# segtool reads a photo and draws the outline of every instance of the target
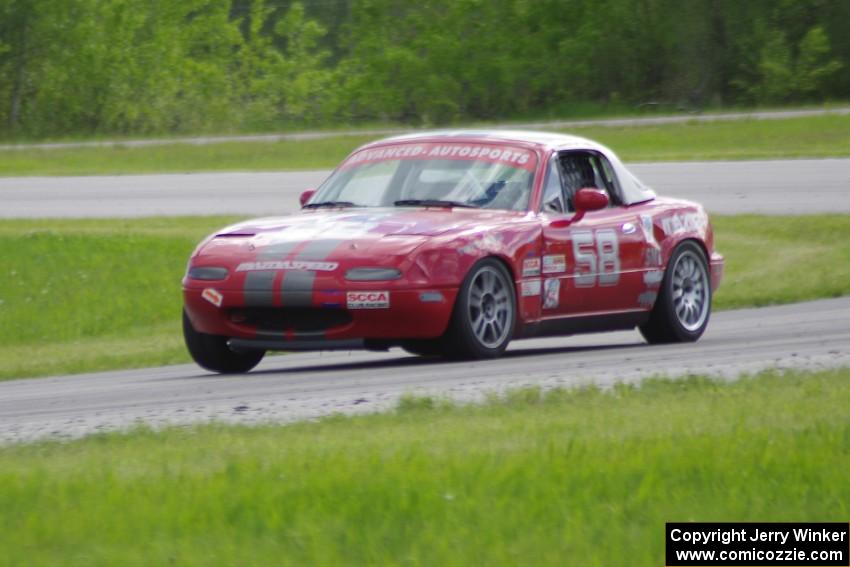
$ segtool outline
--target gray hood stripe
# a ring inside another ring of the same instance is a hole
[[[312,305],[312,295],[316,273],[313,271],[285,271],[281,285],[281,294],[282,302],[285,307],[290,306],[299,306],[308,307]]]
[[[248,306],[255,306],[268,307],[274,305],[273,298],[274,280],[277,272],[273,270],[267,271],[252,271],[247,273],[243,285],[244,302]],[[299,242],[284,242],[270,245],[257,254],[257,260],[264,261],[284,258],[294,250]]]
[[[281,298],[283,306],[311,306],[316,272],[312,271],[286,271],[281,284]],[[321,261],[325,259],[345,241],[338,239],[311,240],[303,247],[295,257],[295,260]]]
[[[245,277],[243,291],[245,304],[251,306],[273,306],[273,283],[276,273],[275,271],[255,271],[253,272],[248,272]]]
[[[268,246],[257,254],[257,261],[283,260],[298,247],[303,246],[294,259],[305,261],[323,261],[345,240],[337,239],[320,239],[309,241],[304,245],[302,241],[282,242]],[[280,289],[282,305],[287,306],[311,306],[316,275],[316,271],[286,270],[283,276]],[[273,270],[247,272],[243,289],[246,306],[273,306],[274,281],[277,271]]]

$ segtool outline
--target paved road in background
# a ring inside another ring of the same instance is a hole
[[[561,129],[593,126],[614,127],[644,126],[696,122],[713,122],[747,120],[771,120],[828,115],[850,115],[850,108],[834,108],[832,109],[809,109],[702,114],[689,114],[613,119],[600,119],[557,121],[544,121],[485,126],[489,129]],[[82,142],[41,143],[31,144],[0,144],[0,151],[11,150],[42,149],[46,150],[91,147],[138,147],[174,144],[204,145],[231,142],[264,142],[308,140],[344,136],[373,136],[377,137],[407,133],[413,131],[408,128],[385,128],[381,129],[334,131],[315,131],[280,134],[219,136],[206,136],[179,138],[132,140],[109,140]]]
[[[194,423],[213,419],[233,423],[281,422],[313,418],[337,412],[352,414],[392,408],[405,392],[449,397],[459,401],[479,401],[489,392],[531,385],[547,388],[588,384],[609,385],[615,382],[634,382],[653,375],[679,376],[696,373],[730,377],[767,368],[827,368],[850,365],[850,297],[776,307],[715,313],[704,337],[697,344],[646,346],[636,331],[514,342],[503,359],[474,362],[448,362],[412,357],[397,348],[385,353],[308,353],[266,358],[251,374],[229,376],[211,375],[192,365],[4,382],[0,383],[0,442],[32,440],[43,437],[71,437],[143,423],[154,426]]]
[[[216,173],[79,177],[38,177],[0,178],[0,218],[77,217],[131,217],[161,215],[200,215],[223,214],[248,215],[277,215],[298,209],[298,196],[304,189],[317,187],[328,176],[328,171],[269,173]],[[775,214],[850,213],[850,159],[650,163],[629,165],[636,175],[663,195],[679,196],[703,203],[710,212],[724,214],[749,213]]]

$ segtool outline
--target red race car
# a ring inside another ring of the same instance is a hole
[[[183,284],[184,302],[183,328],[187,348],[198,365],[218,373],[245,372],[254,367],[268,350],[386,349],[397,345],[414,354],[470,358],[498,357],[512,339],[637,328],[650,343],[695,341],[703,334],[709,319],[712,295],[723,275],[723,257],[715,251],[711,224],[700,204],[657,196],[632,175],[609,149],[584,138],[547,133],[499,131],[471,132],[459,131],[406,135],[371,143],[353,152],[316,191],[302,194],[302,212],[289,216],[250,220],[221,230],[205,239],[192,254]]]

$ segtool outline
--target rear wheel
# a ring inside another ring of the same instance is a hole
[[[462,358],[491,358],[499,356],[507,347],[511,339],[516,319],[516,301],[515,292],[511,277],[505,267],[497,260],[490,258],[478,262],[470,271],[463,283],[458,294],[449,328],[443,339],[446,355]]]
[[[265,355],[265,351],[235,352],[228,347],[226,337],[201,333],[195,330],[184,309],[183,314],[183,331],[185,343],[190,354],[195,362],[203,368],[214,372],[227,374],[248,372],[256,366]]]
[[[638,328],[649,343],[694,342],[701,336],[707,327],[711,309],[711,287],[706,257],[699,245],[692,241],[685,241],[677,246],[669,262],[658,298],[648,321]]]

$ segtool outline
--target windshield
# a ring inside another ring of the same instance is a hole
[[[364,150],[350,156],[322,186],[311,200],[309,206],[319,206],[323,203],[351,206],[453,206],[522,211],[527,208],[536,161],[535,153],[528,149],[497,144],[431,143],[410,143]]]

